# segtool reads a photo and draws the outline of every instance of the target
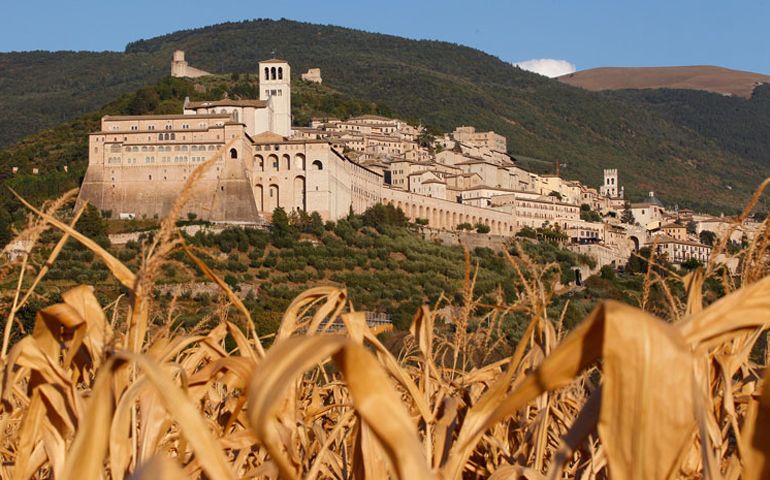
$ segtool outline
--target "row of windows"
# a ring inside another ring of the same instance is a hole
[[[110,128],[111,131],[120,131],[120,125],[112,125]],[[130,125],[130,131],[139,131],[138,125]],[[167,123],[164,127],[165,130],[173,130],[173,125]],[[203,122],[198,125],[199,128],[203,129],[207,128],[207,124]],[[181,127],[183,129],[190,129],[190,124],[182,124]],[[149,130],[155,130],[155,125],[148,125],[147,128]]]

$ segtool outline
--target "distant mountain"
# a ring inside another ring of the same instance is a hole
[[[621,181],[632,200],[652,190],[666,203],[713,211],[736,212],[763,178],[770,174],[770,137],[756,134],[729,148],[712,133],[713,122],[705,129],[693,128],[702,112],[681,119],[643,100],[602,92],[591,92],[522,70],[479,50],[444,42],[408,39],[345,28],[287,21],[255,20],[182,31],[129,44],[124,53],[40,52],[0,54],[0,147],[19,142],[0,152],[0,178],[7,175],[13,165],[28,173],[35,166],[43,174],[58,167],[37,151],[50,156],[62,149],[45,143],[46,134],[17,142],[22,136],[99,109],[110,99],[136,91],[140,85],[154,85],[169,73],[173,50],[182,49],[191,65],[216,74],[256,73],[258,61],[274,54],[290,62],[294,78],[310,67],[321,67],[324,83],[351,100],[387,104],[396,115],[448,132],[460,125],[473,125],[482,130],[493,130],[508,137],[509,152],[522,158],[524,165],[551,173],[555,160],[566,165],[561,174],[598,187],[604,168],[619,168]],[[712,101],[726,97],[702,92],[708,97],[701,102],[719,108],[739,108],[740,121],[752,121],[750,116],[768,109],[764,102],[745,101],[742,105]],[[67,154],[71,172],[87,159],[78,157],[81,148]],[[304,115],[296,115],[295,122],[302,123]]]
[[[734,70],[713,66],[684,66],[682,67],[654,67],[636,68],[606,67],[585,70],[558,77],[561,82],[593,91],[632,89],[656,89],[660,88],[675,89],[702,90],[714,93],[739,96],[747,98],[751,96],[754,89],[760,83],[770,83],[770,76],[751,72]]]

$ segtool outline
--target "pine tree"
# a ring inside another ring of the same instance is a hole
[[[637,223],[631,209],[630,203],[626,202],[623,210],[621,218],[621,222],[627,224],[632,224]]]

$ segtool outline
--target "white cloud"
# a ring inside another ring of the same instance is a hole
[[[512,64],[524,70],[525,70],[543,75],[551,78],[576,72],[576,66],[573,64],[564,60],[550,59],[533,59]]]

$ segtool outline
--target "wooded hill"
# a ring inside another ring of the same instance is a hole
[[[664,202],[704,210],[734,212],[741,207],[764,176],[770,174],[770,160],[761,154],[769,140],[760,136],[745,139],[743,150],[754,152],[750,159],[737,148],[727,147],[725,136],[715,135],[712,128],[701,128],[697,114],[684,119],[634,98],[582,90],[520,69],[480,51],[444,42],[413,40],[343,28],[286,21],[257,20],[189,30],[128,44],[124,53],[39,52],[0,54],[0,106],[6,113],[0,123],[0,137],[6,142],[104,104],[110,98],[157,81],[168,73],[173,50],[182,49],[191,65],[216,73],[256,73],[258,61],[274,55],[290,62],[295,76],[311,67],[321,67],[324,82],[349,98],[388,104],[397,115],[448,131],[459,125],[473,125],[482,130],[490,129],[507,136],[510,153],[544,161],[526,161],[525,165],[551,172],[555,159],[566,165],[561,174],[598,187],[603,168],[618,168],[628,196],[634,199],[653,189]],[[22,164],[15,155],[5,155],[0,164],[4,176],[13,164],[25,170],[35,163],[45,172],[45,158]],[[747,122],[756,106],[751,99],[734,113]],[[713,94],[704,101],[718,109],[724,108]]]

